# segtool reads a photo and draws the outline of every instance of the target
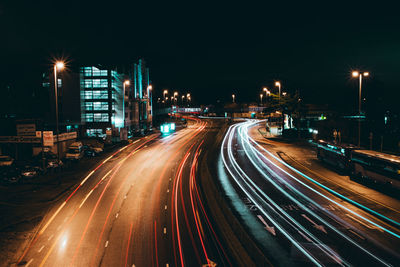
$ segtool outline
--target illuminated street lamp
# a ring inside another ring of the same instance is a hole
[[[281,101],[280,102],[281,98],[281,83],[278,81],[276,81],[275,83],[275,87],[276,85],[279,89],[279,105]]]
[[[174,92],[174,101],[177,102],[177,100],[178,92]]]
[[[235,94],[232,94],[232,100],[234,104],[235,102]]]
[[[123,120],[124,124],[123,127],[125,127],[125,100],[126,90],[126,86],[129,86],[130,85],[130,81],[129,80],[125,80],[123,83]]]
[[[358,111],[359,115],[358,122],[358,146],[360,146],[361,127],[361,104],[362,86],[362,79],[363,77],[367,77],[369,76],[369,72],[365,72],[353,71],[352,74],[353,77],[356,78],[358,77],[359,79],[359,104]]]
[[[261,105],[264,104],[262,103],[263,95],[263,94],[260,94],[260,99]]]
[[[287,95],[287,92],[283,92],[282,95],[285,96]]]
[[[163,92],[163,98],[166,98],[167,93],[168,95],[168,90],[165,89]]]
[[[58,163],[60,160],[60,153],[59,134],[59,125],[58,106],[58,85],[57,72],[63,70],[65,66],[64,62],[60,61],[57,61],[54,65],[54,84],[55,96],[55,100],[56,120],[56,124],[57,144],[57,155]]]

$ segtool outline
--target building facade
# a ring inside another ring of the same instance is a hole
[[[81,122],[86,136],[103,136],[108,135],[119,136],[124,139],[138,132],[148,130],[152,128],[152,90],[149,78],[149,70],[141,58],[137,63],[133,64],[128,72],[128,75],[118,72],[114,69],[110,68],[103,68],[100,66],[86,66],[80,68],[80,76]]]
[[[85,66],[80,68],[80,104],[81,122],[86,136],[103,136],[107,134],[117,136],[124,127],[124,85],[125,75],[117,72],[116,70],[109,68],[103,68],[100,66]]]
[[[149,76],[149,70],[146,66],[144,59],[139,59],[137,63],[133,64],[132,69],[130,72],[130,79],[132,82],[131,93],[131,97],[132,123],[129,128],[130,132],[134,132],[142,130],[148,130],[152,128],[153,111],[152,102],[152,88]]]

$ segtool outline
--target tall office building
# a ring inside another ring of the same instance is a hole
[[[113,69],[109,68],[102,68],[99,66],[86,66],[80,68],[80,82],[81,112],[81,121],[88,136],[104,136],[106,133],[111,131],[113,135],[118,135],[121,128],[125,128],[124,107],[124,84],[125,76]]]

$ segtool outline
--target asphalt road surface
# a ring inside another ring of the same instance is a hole
[[[249,134],[250,129],[257,125],[257,121],[250,120],[232,125],[229,129],[221,147],[221,156],[218,163],[219,175],[226,194],[235,208],[242,222],[273,264],[282,266],[299,265],[347,265],[364,266],[397,265],[400,261],[400,213],[393,213],[388,217],[377,211],[377,205],[364,206],[357,195],[345,195],[345,188],[333,187],[331,183],[322,183],[283,161],[276,153],[272,153],[265,147],[256,142]]]
[[[213,220],[208,214],[207,208],[203,202],[198,185],[198,160],[208,140],[212,140],[218,131],[212,126],[216,122],[190,118],[188,127],[168,136],[156,135],[146,137],[124,147],[102,162],[94,170],[88,170],[88,174],[69,196],[52,208],[41,224],[35,237],[19,258],[18,265],[31,266],[188,266],[220,266],[231,265],[230,258],[221,239],[213,225]]]

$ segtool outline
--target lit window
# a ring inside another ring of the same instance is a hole
[[[108,102],[93,102],[93,109],[96,110],[108,110]]]
[[[93,81],[93,87],[96,88],[107,88],[108,86],[108,80],[106,79],[95,79],[91,80]]]
[[[93,98],[91,99],[108,99],[108,91],[106,90],[99,91],[95,90],[97,91],[93,91]]]
[[[84,121],[87,122],[93,122],[93,113],[85,113],[83,117]]]
[[[57,81],[57,85],[59,88],[62,87],[62,79],[58,78]]]
[[[91,102],[86,102],[85,105],[85,110],[89,111],[93,110],[93,103]]]
[[[90,79],[85,79],[84,82],[84,87],[87,88],[92,88],[93,86],[92,80]]]

